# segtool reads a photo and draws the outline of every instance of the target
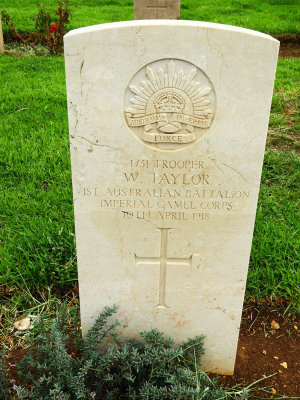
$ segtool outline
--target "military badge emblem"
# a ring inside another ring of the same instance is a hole
[[[125,98],[125,115],[128,126],[141,140],[158,148],[165,149],[178,149],[180,145],[194,142],[201,138],[204,132],[210,128],[214,116],[215,100],[215,92],[209,79],[201,70],[192,64],[182,60],[165,59],[156,61],[146,66],[133,77],[126,91]]]

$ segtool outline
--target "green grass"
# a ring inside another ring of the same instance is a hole
[[[37,285],[47,285],[76,279],[74,261],[74,237],[69,149],[64,68],[64,62],[62,58],[49,57],[45,58],[16,58],[4,57],[0,59],[1,72],[6,78],[1,86],[1,99],[5,98],[0,107],[0,174],[1,178],[0,191],[0,259],[0,282],[14,282],[22,284],[22,276],[30,287]]]
[[[65,291],[74,284],[77,278],[75,255],[72,197],[64,68],[64,58],[52,57],[25,57],[19,58],[4,56],[0,58],[0,72],[5,78],[0,87],[0,96],[2,100],[0,108],[0,284],[16,285],[21,288],[32,289],[51,285],[60,286]],[[299,189],[300,157],[289,151],[280,151],[270,148],[266,154],[253,243],[247,291],[247,296],[259,298],[280,296],[294,302],[299,295],[300,271],[297,262],[299,255],[297,251],[297,213],[299,209]],[[272,123],[286,112],[286,104],[296,104],[300,89],[296,82],[300,80],[300,72],[294,60],[285,59],[279,61],[272,112]],[[280,123],[281,128],[285,123],[284,118]]]
[[[296,33],[300,34],[300,13],[299,0],[194,0],[182,0],[181,5],[181,19],[206,21],[240,26],[272,34]],[[76,4],[79,6],[73,10],[73,17],[70,27],[72,29],[90,25],[116,21],[133,20],[133,0],[72,0],[72,4]],[[1,0],[1,9],[6,9],[12,18],[20,32],[26,32],[34,30],[34,23],[29,17],[37,12],[36,4],[38,0]],[[54,11],[57,1],[55,0],[43,0],[42,3],[46,5],[49,10]],[[7,27],[4,25],[4,33],[8,32]]]
[[[300,158],[293,152],[288,152],[281,153],[270,149],[265,156],[264,165],[253,240],[251,255],[250,267],[247,284],[247,295],[257,298],[273,298],[280,297],[297,300],[300,293],[299,242],[299,220],[300,192],[299,188],[300,176]]]
[[[269,137],[268,144],[285,149],[293,148],[299,151],[300,149],[300,139],[299,135],[300,129],[300,93],[299,82],[300,76],[299,59],[291,59],[287,61],[279,60],[279,66],[277,70],[272,106],[269,128]]]

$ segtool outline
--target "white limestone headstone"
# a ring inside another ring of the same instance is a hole
[[[115,304],[119,306],[117,318],[123,322],[121,332],[124,337],[135,337],[139,331],[157,328],[180,342],[200,334],[205,334],[205,354],[201,363],[206,370],[226,374],[233,373],[262,166],[279,44],[277,40],[264,34],[232,26],[190,21],[132,21],[99,25],[70,31],[65,37],[65,52],[74,201],[82,326],[84,335],[105,306]]]
[[[134,19],[144,20],[145,19],[180,19],[180,0],[134,0]]]

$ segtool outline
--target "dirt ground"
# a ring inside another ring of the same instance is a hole
[[[300,57],[300,35],[291,35],[288,34],[284,35],[279,35],[274,37],[281,42],[280,43],[279,57],[285,58],[289,58],[291,57],[295,58]]]
[[[235,369],[235,374],[231,377],[221,377],[220,382],[229,386],[239,384],[242,386],[246,386],[264,377],[273,376],[258,383],[256,386],[261,388],[268,386],[267,393],[260,390],[252,394],[263,398],[279,398],[300,397],[300,315],[293,315],[285,314],[269,306],[249,304],[244,306],[237,353]]]

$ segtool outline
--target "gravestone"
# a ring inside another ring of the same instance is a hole
[[[3,36],[2,25],[1,20],[1,16],[0,18],[0,53],[2,53],[2,55],[5,51],[4,41]]]
[[[134,0],[134,19],[142,20],[147,19],[180,19],[180,0]]]
[[[99,25],[70,31],[65,37],[65,54],[74,202],[82,327],[84,336],[104,306],[115,304],[119,307],[117,317],[122,322],[121,335],[135,338],[139,331],[157,328],[180,342],[200,334],[205,334],[205,353],[201,363],[206,370],[226,374],[233,373],[265,145],[279,42],[268,35],[236,27],[192,21],[133,21]]]

